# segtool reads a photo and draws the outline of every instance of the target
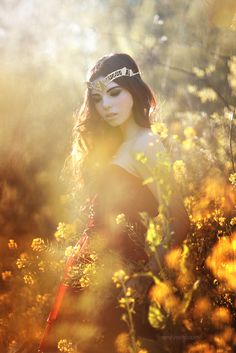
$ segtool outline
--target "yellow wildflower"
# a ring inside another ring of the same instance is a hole
[[[149,306],[148,319],[149,322],[151,326],[157,329],[161,329],[165,328],[165,317],[160,309],[160,308],[157,304],[153,303],[153,304]]]
[[[201,69],[197,67],[194,67],[193,69],[193,73],[199,78],[203,78],[205,75],[205,74],[204,70]]]
[[[65,256],[68,257],[72,255],[73,253],[73,246],[68,246],[65,250]]]
[[[175,141],[179,141],[180,140],[178,135],[176,134],[174,134],[170,137]]]
[[[54,235],[57,241],[59,241],[66,238],[66,227],[65,223],[59,222],[57,229],[57,230]]]
[[[220,121],[221,117],[219,113],[217,112],[215,112],[211,114],[210,117],[214,120],[218,122]]]
[[[151,251],[155,253],[158,246],[161,244],[162,240],[162,232],[160,224],[156,224],[152,221],[154,220],[150,220],[146,236],[146,241]],[[161,218],[162,216],[160,213],[158,216],[161,222]]]
[[[141,153],[137,153],[136,156],[136,160],[142,163],[142,164],[146,164],[147,162],[147,158],[143,152],[139,152]]]
[[[126,290],[126,294],[125,292],[126,297],[130,297],[132,294],[132,290],[129,286]]]
[[[236,223],[236,217],[233,217],[230,222],[230,225],[235,225]]]
[[[77,246],[68,246],[65,250],[65,256],[68,257],[72,255],[77,256],[79,256],[80,251],[81,247],[80,245],[75,245]],[[92,258],[90,254],[91,260]]]
[[[182,143],[183,149],[188,151],[194,148],[195,146],[194,142],[192,141],[194,140],[187,138],[189,139],[185,139]]]
[[[192,207],[194,200],[195,199],[191,196],[187,197],[184,199],[184,204],[187,209],[190,209]]]
[[[82,288],[88,287],[90,282],[90,281],[88,277],[82,277],[79,281],[80,284]]]
[[[92,261],[96,261],[98,258],[97,254],[93,253],[89,255],[89,256]]]
[[[126,220],[125,215],[126,214],[122,213],[118,215],[117,215],[116,219],[116,223],[119,224],[124,224]]]
[[[29,258],[27,253],[21,253],[20,256],[21,257],[17,259],[16,264],[19,269],[25,268],[29,263]]]
[[[229,179],[230,183],[234,186],[236,186],[236,173],[232,173],[231,175],[230,173]]]
[[[9,239],[8,244],[8,248],[12,250],[15,249],[17,249],[18,245],[17,247],[17,244],[14,239]]]
[[[2,279],[5,281],[11,279],[12,276],[12,272],[10,271],[6,271],[2,272]]]
[[[204,88],[199,91],[198,91],[197,95],[201,100],[202,103],[205,103],[209,101],[210,102],[216,101],[217,97],[217,95],[215,91],[211,88],[205,87],[207,88]]]
[[[177,182],[181,183],[185,178],[186,172],[186,166],[183,160],[176,160],[173,165],[174,176]]]
[[[216,68],[215,65],[211,64],[205,69],[206,74],[209,75],[214,72]]]
[[[36,297],[36,302],[43,305],[44,304],[48,301],[49,295],[47,294],[43,294],[45,295],[38,294]]]
[[[55,237],[57,241],[60,241],[65,240],[71,237],[75,230],[75,226],[72,224],[68,224],[61,222],[59,222],[57,229],[57,230],[54,234]]]
[[[126,274],[124,270],[119,270],[115,272],[112,278],[113,282],[115,283],[116,287],[120,287],[122,282],[124,282],[129,278]]]
[[[72,342],[71,342],[66,339],[61,339],[58,343],[58,348],[60,352],[67,353],[72,353],[76,351],[73,348]]]
[[[168,135],[168,130],[166,124],[165,124],[161,122],[156,122],[158,123],[155,123],[151,125],[151,129],[154,134],[156,134],[160,135],[161,138],[165,139]]]
[[[218,220],[219,225],[222,226],[224,225],[226,218],[224,217],[219,217]]]
[[[31,273],[30,272],[23,277],[24,281],[27,285],[32,285],[36,282],[35,281]]]
[[[44,261],[40,261],[38,264],[38,267],[40,271],[45,272],[45,262]]]
[[[184,134],[186,138],[192,138],[196,136],[196,132],[194,128],[189,126],[190,127],[186,127],[184,130]]]
[[[33,251],[40,252],[44,250],[45,250],[46,246],[46,245],[43,239],[39,237],[38,238],[34,238],[31,244],[31,247]]]
[[[189,93],[194,94],[198,93],[197,92],[197,86],[193,85],[188,85],[187,88]]]
[[[119,304],[121,308],[125,308],[130,305],[134,304],[135,300],[134,298],[130,297],[124,297],[120,299],[119,300]]]

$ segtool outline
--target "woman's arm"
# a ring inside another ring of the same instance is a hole
[[[134,166],[138,175],[144,180],[146,180],[153,176],[154,170],[158,165],[158,154],[161,153],[165,154],[166,151],[158,136],[151,133],[151,131],[146,129],[137,139],[136,144],[135,142],[133,151],[134,161]],[[178,186],[174,179],[172,171],[171,170],[167,176],[165,171],[163,171],[163,176],[160,172],[160,178],[163,178],[163,183],[169,183],[172,193],[169,205],[170,216],[174,232],[173,245],[181,245],[188,233],[190,226],[189,218],[183,203],[183,200],[179,191]],[[161,187],[161,183],[155,179],[147,185],[159,204],[162,196],[163,190],[166,186]],[[142,163],[136,159],[137,153],[143,153],[147,159],[146,163]]]

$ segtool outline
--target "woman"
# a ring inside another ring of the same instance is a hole
[[[189,227],[188,218],[181,199],[176,190],[170,173],[166,176],[166,170],[161,173],[161,182],[151,175],[158,162],[157,156],[163,155],[165,150],[158,136],[152,133],[150,116],[156,107],[156,100],[150,88],[142,79],[136,63],[128,54],[118,53],[102,57],[88,73],[87,86],[84,102],[78,116],[75,128],[75,144],[74,155],[77,161],[76,170],[80,187],[92,201],[93,209],[92,226],[88,240],[88,232],[82,237],[85,254],[93,243],[101,258],[96,275],[99,285],[86,290],[81,295],[67,294],[63,300],[64,309],[60,309],[59,320],[65,328],[66,319],[69,323],[71,336],[78,344],[78,350],[85,353],[100,352],[116,352],[122,350],[118,347],[120,334],[127,331],[127,326],[121,319],[122,312],[117,306],[117,295],[111,284],[111,277],[115,270],[125,268],[130,275],[135,271],[152,262],[147,254],[145,242],[146,229],[140,215],[145,213],[145,219],[157,216],[159,209],[169,215],[171,222],[171,229],[168,233],[171,246],[181,244],[185,238]],[[137,335],[155,340],[155,330],[148,324],[144,301],[140,305],[136,305],[134,320]],[[164,193],[171,190],[169,201],[167,203]],[[51,341],[55,343],[57,335],[51,333]],[[125,219],[126,228],[120,224],[119,219]],[[43,351],[53,351],[49,344]],[[161,271],[156,266],[152,267],[152,271]],[[160,186],[167,182],[170,188]],[[143,293],[148,290],[148,283]],[[57,305],[56,314],[54,320],[59,310]],[[143,182],[149,178],[148,184]],[[43,346],[48,338],[43,340]],[[106,272],[106,279],[102,278]]]

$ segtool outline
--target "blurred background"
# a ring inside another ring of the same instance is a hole
[[[200,193],[199,185],[206,186],[213,185],[207,191],[208,198],[214,197],[227,183],[230,174],[232,183],[236,185],[236,178],[234,162],[235,150],[236,42],[236,0],[230,0],[99,0],[0,0],[0,238],[0,269],[2,273],[0,299],[4,306],[3,312],[5,329],[0,330],[0,342],[9,342],[9,352],[22,343],[20,337],[17,344],[14,338],[16,333],[5,328],[12,322],[13,301],[9,304],[18,289],[22,285],[21,298],[31,297],[19,310],[17,318],[21,337],[28,337],[21,318],[24,311],[31,306],[30,319],[35,315],[33,292],[29,286],[33,284],[32,273],[24,276],[24,281],[9,282],[14,273],[15,259],[19,256],[18,269],[25,264],[24,251],[28,251],[32,239],[42,237],[44,241],[53,239],[58,223],[62,222],[58,235],[63,234],[63,222],[72,223],[77,213],[67,203],[68,186],[62,176],[66,158],[70,155],[72,142],[73,114],[80,107],[85,89],[86,71],[99,57],[111,52],[126,52],[135,58],[145,79],[154,90],[158,98],[157,122],[161,134],[168,128],[170,149],[174,160],[184,160],[189,174],[188,184],[182,186],[183,195],[188,196]],[[41,278],[37,310],[45,307],[48,297],[43,297],[52,284],[47,283],[43,290]],[[232,210],[233,199],[232,194],[227,200],[227,213]],[[30,248],[37,251],[44,244],[36,241]],[[207,212],[207,203],[203,201],[197,205]],[[211,169],[216,167],[212,176],[208,179]]]

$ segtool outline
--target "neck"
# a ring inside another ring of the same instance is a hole
[[[133,115],[120,127],[120,128],[125,142],[130,140],[135,137],[139,131],[144,129],[144,128],[138,125],[135,121]]]

